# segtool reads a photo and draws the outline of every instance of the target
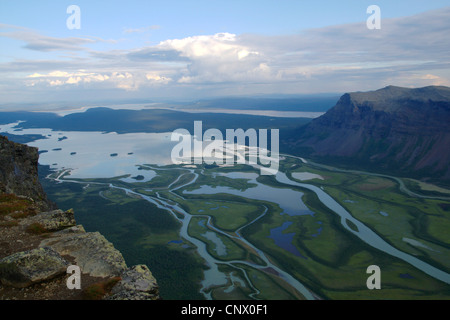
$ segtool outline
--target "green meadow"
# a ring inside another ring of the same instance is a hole
[[[200,290],[203,273],[208,267],[194,244],[180,236],[182,213],[175,205],[190,214],[191,218],[187,231],[189,236],[204,243],[208,254],[217,261],[219,270],[227,276],[227,284],[208,288],[208,292],[213,299],[304,299],[302,295],[265,264],[254,248],[261,250],[272,264],[290,274],[321,299],[449,299],[450,286],[433,278],[405,262],[373,248],[346,230],[337,215],[322,204],[314,192],[298,187],[289,187],[303,193],[301,200],[314,214],[288,216],[276,203],[248,199],[235,194],[187,194],[182,191],[194,191],[203,185],[227,187],[241,191],[255,186],[246,179],[232,179],[219,174],[229,172],[258,172],[247,166],[241,165],[233,167],[202,166],[192,169],[173,166],[156,169],[144,164],[142,170],[156,170],[157,176],[149,182],[126,183],[117,179],[90,180],[58,184],[51,180],[45,180],[44,186],[51,199],[64,209],[73,208],[78,222],[89,231],[101,231],[123,254],[128,264],[146,263],[160,283],[162,297],[166,299],[203,299]],[[396,248],[412,255],[446,272],[450,272],[450,201],[409,196],[400,190],[398,182],[391,178],[361,173],[339,172],[331,168],[317,167],[293,158],[285,158],[279,168],[292,180],[318,186],[340,203],[358,220],[367,226]],[[285,224],[289,226],[281,234],[291,236],[291,243],[299,254],[294,254],[278,245],[271,236],[271,231]],[[369,290],[366,285],[367,267],[375,264],[381,268],[381,290]],[[109,183],[128,188],[139,194],[152,197],[160,207],[143,199],[139,195],[127,194],[122,190],[110,188]],[[277,188],[286,187],[270,176],[260,176],[256,181]],[[299,173],[315,174],[315,178],[305,181],[299,180]]]

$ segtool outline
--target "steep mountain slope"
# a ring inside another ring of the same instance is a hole
[[[423,178],[431,178],[450,183],[450,88],[434,86],[413,89],[389,86],[376,91],[348,93],[343,95],[334,107],[325,114],[295,131],[287,140],[288,150],[317,159],[337,162],[358,167],[371,168],[378,171],[393,172]]]

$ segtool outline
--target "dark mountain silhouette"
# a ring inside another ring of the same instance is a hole
[[[395,173],[418,178],[428,178],[450,184],[450,88],[441,86],[432,86],[413,89],[389,86],[376,91],[347,93],[342,96],[335,106],[322,116],[290,133],[285,142],[289,151],[327,162],[389,173]]]

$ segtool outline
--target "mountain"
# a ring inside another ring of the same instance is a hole
[[[308,95],[296,96],[282,95],[278,97],[233,97],[219,98],[207,100],[201,100],[191,103],[186,104],[186,108],[191,108],[212,109],[216,108],[225,109],[250,110],[265,110],[288,111],[325,112],[331,108],[340,95],[332,94],[312,94]]]
[[[310,122],[310,118],[285,118],[239,114],[195,113],[161,109],[137,110],[118,110],[102,107],[96,107],[81,113],[76,113],[60,116],[51,113],[21,112],[0,112],[0,125],[22,121],[20,128],[50,128],[54,130],[73,131],[99,131],[123,133],[138,132],[170,132],[182,127],[188,130],[193,130],[194,121],[202,121],[204,130],[214,128],[224,131],[229,128],[242,128],[246,130],[250,128],[277,128],[281,131],[286,128],[294,128],[300,123]]]
[[[393,86],[389,86],[375,91],[347,93],[340,98],[336,105],[323,115],[291,133],[285,142],[289,151],[323,161],[343,164],[348,167],[363,168],[388,173],[394,173],[424,179],[430,179],[448,184],[450,179],[450,88],[442,86],[432,86],[412,89]]]

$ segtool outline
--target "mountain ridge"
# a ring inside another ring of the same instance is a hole
[[[441,86],[431,86],[414,89],[389,86],[375,91],[347,93],[341,96],[336,105],[323,115],[294,131],[288,138],[286,143],[290,151],[317,159],[328,161],[336,161],[349,165],[365,166],[382,171],[392,171],[404,175],[450,183],[450,127],[450,88]]]

